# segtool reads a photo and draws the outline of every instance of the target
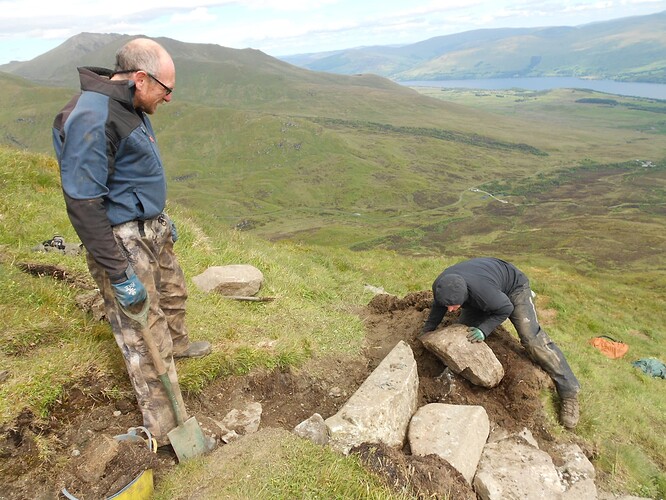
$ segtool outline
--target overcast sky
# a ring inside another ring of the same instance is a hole
[[[437,36],[484,28],[554,26],[572,26],[623,17],[650,14],[666,10],[666,0],[407,0],[93,0],[0,0],[0,64],[15,60],[29,60],[59,45],[69,38],[82,32],[104,33],[141,34],[152,37],[168,37],[185,42],[211,43],[233,48],[255,48],[273,56],[341,49],[367,45],[383,45],[412,43]]]

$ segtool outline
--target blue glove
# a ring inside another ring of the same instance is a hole
[[[178,239],[178,234],[175,223],[172,220],[171,222],[171,229],[172,241],[175,243]]]
[[[479,329],[475,327],[469,327],[468,330],[467,338],[470,342],[475,343],[481,342],[485,340],[485,336],[483,332]]]
[[[147,297],[147,293],[145,287],[135,273],[131,265],[127,268],[126,273],[127,279],[120,283],[112,285],[116,298],[122,307],[127,308],[142,303]]]

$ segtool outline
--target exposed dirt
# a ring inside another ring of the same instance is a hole
[[[365,322],[367,331],[366,346],[363,357],[352,359],[317,359],[302,369],[261,373],[215,381],[199,397],[186,399],[190,413],[196,415],[206,433],[231,410],[251,401],[262,404],[261,426],[290,429],[316,412],[326,418],[335,413],[398,342],[403,339],[411,346],[418,364],[420,380],[420,404],[436,402],[481,405],[486,409],[493,429],[518,431],[528,427],[544,450],[550,451],[554,443],[539,396],[541,390],[552,385],[550,378],[530,361],[516,339],[500,326],[486,341],[503,365],[506,374],[499,386],[492,389],[477,387],[445,370],[445,366],[415,338],[433,300],[431,292],[419,292],[401,298],[379,294],[359,313]],[[142,421],[135,402],[130,400],[112,401],[104,396],[113,382],[91,373],[87,380],[79,381],[69,389],[46,425],[26,411],[11,426],[0,428],[0,499],[38,499],[55,498],[63,487],[80,499],[105,497],[147,468],[153,469],[156,484],[167,469],[177,465],[174,454],[146,454],[147,448],[122,442],[120,451],[109,453],[109,439]],[[396,491],[407,491],[416,498],[476,498],[471,488],[449,464],[435,456],[413,457],[408,448],[396,450],[377,444],[365,444],[354,449],[369,469],[376,472]],[[92,464],[90,456],[103,456],[103,463]],[[446,316],[444,326],[456,319]],[[121,456],[129,459],[121,463]]]

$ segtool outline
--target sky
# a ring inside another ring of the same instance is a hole
[[[52,49],[81,32],[114,33],[172,38],[183,42],[216,44],[232,48],[254,48],[276,57],[286,55],[344,49],[361,46],[408,44],[434,37],[472,30],[511,27],[572,26],[625,17],[650,14],[666,11],[666,0],[336,0],[73,0],[63,1],[41,0],[0,0],[0,65],[14,60],[27,61]]]

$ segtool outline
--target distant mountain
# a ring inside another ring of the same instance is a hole
[[[666,82],[666,11],[645,16],[624,18],[574,27],[511,28],[471,31],[439,37],[400,47],[378,46],[319,53],[285,56],[280,59],[295,65],[314,70],[343,74],[373,73],[399,81],[560,76],[590,77],[625,81]]]
[[[345,94],[351,106],[362,105],[367,99],[359,96],[359,102],[354,102],[354,89],[371,89],[395,92],[414,98],[424,99],[414,92],[385,78],[373,75],[353,76],[316,72],[295,66],[254,49],[233,49],[211,44],[196,44],[182,42],[168,38],[155,38],[171,53],[177,68],[177,79],[176,86],[178,99],[197,102],[207,105],[234,105],[246,108],[256,107],[268,111],[300,108],[308,100],[334,107],[334,102],[340,103],[340,95]],[[76,68],[82,66],[113,67],[116,51],[125,43],[136,36],[113,34],[82,33],[69,39],[59,46],[29,61],[15,62],[0,66],[0,72],[22,77],[40,85],[79,88],[79,80]],[[321,99],[330,93],[332,99]]]
[[[81,65],[99,66],[99,56],[101,51],[103,57],[113,61],[114,52],[104,49],[110,46],[122,46],[122,41],[130,38],[125,35],[111,34],[82,33],[67,40],[59,46],[29,61],[21,62],[13,61],[4,65],[0,65],[0,71],[24,77],[34,82],[49,85],[78,86],[78,76],[71,71],[74,62]]]

